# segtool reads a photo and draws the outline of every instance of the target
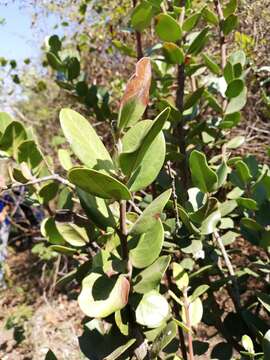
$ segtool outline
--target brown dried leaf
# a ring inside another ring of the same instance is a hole
[[[127,84],[125,92],[121,102],[122,107],[127,101],[135,96],[141,100],[146,107],[149,101],[149,91],[151,83],[151,65],[150,58],[144,57],[138,61],[136,65],[136,71],[129,80]]]

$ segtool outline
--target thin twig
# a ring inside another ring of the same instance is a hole
[[[179,349],[179,353],[181,349],[182,356],[184,360],[188,360],[187,355],[187,351],[186,347],[184,334],[182,329],[178,326],[178,333],[180,345]],[[169,290],[172,289],[173,286],[172,281],[172,274],[170,269],[167,269],[166,274],[167,285]],[[175,318],[178,318],[181,310],[179,303],[175,301],[173,301],[173,311]]]
[[[136,30],[135,32],[136,42],[136,48],[137,56],[137,60],[139,60],[143,57],[143,53],[142,44],[141,34],[140,32]],[[135,8],[137,4],[137,0],[132,0],[133,8]]]
[[[229,273],[232,278],[233,288],[234,286],[235,297],[234,301],[235,305],[237,311],[241,309],[240,294],[237,279],[231,262],[224,245],[218,231],[215,231],[214,233],[214,237],[222,254],[225,263]]]
[[[169,160],[167,163],[167,164],[169,175],[171,180],[172,190],[173,205],[175,214],[176,224],[175,233],[177,234],[181,227],[179,215],[178,208],[177,204],[178,200],[176,192],[175,177],[171,168],[171,164]]]
[[[59,175],[58,174],[54,174],[52,175],[46,176],[42,178],[36,179],[29,181],[28,182],[23,184],[21,183],[13,183],[9,185],[2,188],[2,191],[9,190],[10,190],[23,187],[38,184],[43,182],[52,181],[56,181],[61,183],[65,185],[71,187],[69,188],[75,189],[75,186],[72,184],[67,180],[63,178]]]
[[[221,67],[223,71],[226,65],[226,61],[227,53],[226,55],[227,48],[226,39],[224,33],[222,29],[222,23],[224,20],[224,16],[220,0],[214,0],[214,3],[215,7],[219,20],[219,35],[220,41],[219,39],[220,45],[221,63]],[[227,106],[227,101],[228,100],[224,99],[223,104],[223,110],[225,110]]]
[[[190,360],[194,360],[193,342],[192,333],[190,314],[189,307],[190,309],[190,304],[188,299],[188,295],[187,293],[188,289],[186,287],[183,291],[183,300],[185,312],[186,321],[186,325],[190,331],[188,331],[187,335],[188,341],[189,359]]]

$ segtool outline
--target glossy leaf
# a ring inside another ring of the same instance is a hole
[[[152,6],[149,2],[145,1],[140,2],[133,11],[131,15],[131,24],[134,29],[138,31],[142,31],[150,25],[151,23],[152,18],[153,14],[153,10]]]
[[[232,98],[236,97],[240,95],[244,88],[244,84],[243,80],[239,79],[236,79],[229,83],[227,89],[225,93],[228,98]]]
[[[226,35],[227,35],[233,30],[237,27],[238,23],[238,17],[235,15],[233,14],[229,16],[221,23],[221,28],[225,36]]]
[[[194,92],[189,95],[185,100],[184,105],[184,110],[186,110],[190,108],[196,104],[198,103],[198,102],[201,98],[204,92],[204,87],[201,87]]]
[[[161,13],[163,14],[158,15],[156,19],[157,19],[157,23],[155,29],[158,36],[162,41],[171,42],[175,42],[181,39],[182,33],[181,28],[177,21],[174,18],[167,14]]]
[[[203,306],[201,301],[200,298],[197,298],[197,299],[189,304],[189,308],[190,324],[192,326],[196,326],[201,321],[203,314]],[[182,318],[185,323],[186,323],[186,316],[184,307],[182,307]]]
[[[132,227],[130,231],[130,234],[141,234],[146,232],[150,229],[159,221],[161,214],[171,195],[171,189],[165,191],[154,200],[148,206],[143,212],[135,223]]]
[[[23,126],[20,122],[14,121],[13,120],[6,128],[0,140],[0,151],[2,151],[6,154],[13,157],[17,158],[17,153],[19,145],[25,140],[27,139],[27,135],[25,130]]]
[[[125,353],[125,351],[129,349],[136,341],[136,339],[131,339],[125,344],[119,347],[115,350],[109,355],[104,358],[104,360],[115,360],[119,359],[120,356]]]
[[[201,229],[201,233],[205,235],[207,235],[211,234],[216,230],[217,226],[221,219],[221,215],[219,210],[217,210],[213,212],[202,222]]]
[[[211,192],[215,189],[218,182],[218,178],[215,172],[208,166],[205,155],[197,150],[193,150],[190,156],[189,161],[191,173],[193,184],[197,187],[203,192]]]
[[[238,96],[232,98],[228,104],[225,111],[225,115],[230,114],[240,111],[245,105],[247,100],[247,89],[245,86]]]
[[[161,256],[152,264],[147,268],[140,272],[134,279],[134,284],[133,288],[135,292],[142,294],[146,293],[154,289],[157,289],[166,270],[169,265],[171,259],[170,256]]]
[[[1,136],[4,132],[7,126],[14,121],[13,119],[8,113],[4,112],[0,112],[0,138]]]
[[[173,265],[173,278],[179,290],[182,291],[189,286],[189,278],[187,273],[180,264],[174,262],[172,265]]]
[[[221,69],[219,65],[211,58],[206,54],[202,54],[203,59],[206,66],[212,73],[216,75],[220,75],[221,71]]]
[[[237,0],[230,0],[226,5],[223,10],[224,16],[226,18],[231,15],[236,11],[237,7]]]
[[[209,30],[209,27],[205,27],[195,38],[191,43],[188,49],[187,53],[190,54],[197,55],[203,48],[205,44],[207,39],[207,35]]]
[[[241,146],[245,141],[245,137],[243,136],[239,136],[232,138],[227,144],[227,148],[231,149],[235,149]]]
[[[77,192],[81,205],[89,219],[95,223],[99,227],[104,230],[108,227],[115,227],[115,220],[113,215],[110,209],[105,200],[94,196],[84,191],[77,187]]]
[[[121,101],[119,114],[118,121],[118,126],[119,130],[124,128],[135,124],[142,116],[148,104],[149,100],[149,93],[151,82],[151,63],[149,58],[145,57],[137,61],[136,67],[136,71],[134,75],[130,78],[126,86],[125,92],[123,97]]]
[[[75,247],[81,247],[86,245],[89,241],[87,233],[85,228],[79,226],[73,223],[68,223],[56,222],[56,227],[58,231],[66,242],[70,245],[74,246]]]
[[[64,69],[64,65],[61,60],[60,60],[58,56],[57,56],[52,52],[47,52],[47,60],[50,66],[55,70],[62,72]]]
[[[156,358],[159,353],[172,342],[174,338],[176,338],[177,329],[177,325],[174,321],[170,321],[160,332],[155,338],[151,347],[151,351],[150,358],[152,359]]]
[[[187,31],[188,32],[192,30],[197,24],[200,19],[201,15],[201,13],[199,12],[192,15],[186,19],[185,20],[183,24],[183,31]]]
[[[68,150],[64,149],[59,149],[58,151],[58,155],[59,161],[61,165],[66,171],[70,170],[73,166],[71,158],[70,153]]]
[[[165,42],[163,45],[163,53],[166,60],[169,64],[176,64],[181,65],[184,61],[184,54],[182,49],[174,43],[172,42]]]
[[[113,278],[109,278],[105,275],[93,272],[89,275],[83,279],[81,292],[78,298],[78,302],[81,309],[87,316],[92,317],[103,318],[108,316],[116,311],[120,310],[127,304],[130,286],[128,280],[122,275]]]
[[[42,186],[38,191],[38,195],[39,201],[43,204],[47,204],[56,197],[57,194],[59,189],[59,184],[53,181],[51,181],[43,185]]]
[[[217,26],[219,24],[219,20],[216,14],[207,6],[205,6],[202,11],[202,15],[206,22],[213,25]]]
[[[39,166],[43,159],[43,157],[36,144],[33,140],[28,140],[21,143],[18,148],[18,162],[20,163],[25,162],[31,170],[34,170]]]
[[[52,218],[45,218],[41,224],[41,234],[52,244],[61,245],[65,244],[65,240],[64,239],[57,229],[55,222],[56,221]]]
[[[270,357],[270,330],[268,330],[264,336],[263,339],[263,345],[262,343],[264,355],[264,360],[268,360]]]
[[[75,111],[70,109],[62,109],[60,113],[60,120],[61,126],[65,136],[71,147],[76,156],[87,166],[94,169],[99,170],[104,170],[109,171],[115,169],[111,158],[108,152],[102,142],[98,136],[95,131],[86,119],[81,115]]]
[[[141,235],[138,239],[135,237],[129,241],[128,245],[130,249],[129,253],[131,262],[134,267],[139,268],[144,268],[152,264],[158,257],[161,251],[164,239],[164,233],[163,226],[160,219],[149,231]],[[134,243],[136,245],[133,249]]]
[[[168,303],[166,299],[160,294],[157,291],[153,290],[144,295],[137,308],[136,309],[136,321],[140,324],[146,326],[150,328],[156,328],[162,325],[162,324],[167,318],[170,312],[170,308]]]
[[[92,195],[107,199],[126,200],[131,199],[131,195],[129,191],[126,186],[114,178],[110,176],[97,171],[85,168],[75,167],[69,171],[68,176],[69,180],[75,185],[81,189]]]

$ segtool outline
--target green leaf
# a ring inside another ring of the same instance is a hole
[[[115,312],[115,322],[119,330],[123,335],[128,336],[129,332],[129,324],[126,319],[126,322],[123,321],[122,315],[122,311],[120,310],[119,310]],[[124,314],[125,309],[124,308],[123,312]]]
[[[169,304],[165,298],[155,290],[152,290],[144,295],[142,299],[136,309],[136,321],[140,324],[147,327],[152,328],[156,328],[162,325],[162,324],[167,318],[169,316],[170,310]]]
[[[53,245],[49,246],[49,249],[53,251],[61,253],[66,255],[70,255],[70,256],[74,255],[77,251],[76,249],[67,247],[68,246],[58,245]]]
[[[201,234],[206,235],[212,234],[216,229],[217,225],[220,221],[221,219],[221,215],[219,210],[217,210],[213,212],[202,222],[201,229]]]
[[[234,70],[233,66],[230,61],[227,61],[226,65],[224,69],[224,77],[227,83],[227,84],[234,80]]]
[[[247,351],[252,354],[254,354],[254,348],[253,343],[250,337],[246,335],[243,335],[241,341],[242,345],[246,351]]]
[[[247,165],[243,161],[239,160],[235,165],[235,171],[231,173],[231,180],[232,180],[236,179],[232,176],[236,175],[240,181],[240,183],[235,184],[243,189],[252,179],[252,176]]]
[[[181,65],[184,61],[184,54],[183,50],[174,43],[172,42],[165,42],[163,45],[163,53],[166,60],[169,64],[174,64]]]
[[[154,340],[151,347],[151,352],[150,357],[151,359],[155,359],[162,350],[176,338],[177,331],[177,327],[175,321],[170,321],[160,332]]]
[[[99,138],[95,131],[86,119],[81,115],[75,111],[70,109],[62,109],[60,113],[60,120],[61,126],[65,136],[71,147],[76,156],[87,166],[94,169],[99,170],[103,170],[110,171],[114,169],[114,166],[111,158],[108,152],[102,142]]]
[[[220,75],[221,73],[221,69],[219,65],[212,59],[206,54],[202,54],[203,59],[206,66],[212,73],[216,75]]]
[[[149,26],[150,26],[153,15],[153,10],[152,6],[149,2],[145,1],[143,1],[138,5],[136,6],[131,15],[131,26],[136,30],[141,32]]]
[[[115,350],[109,355],[104,358],[104,360],[115,360],[119,359],[120,356],[136,342],[136,339],[131,339],[125,344],[119,347]]]
[[[142,116],[148,104],[149,100],[149,93],[151,82],[151,65],[150,58],[144,57],[137,62],[136,67],[136,71],[134,75],[130,78],[126,86],[125,92],[120,105],[120,109],[118,119],[118,129],[121,130],[125,128],[133,125],[137,123]]]
[[[76,188],[77,192],[81,205],[89,219],[95,223],[99,228],[106,230],[107,227],[115,227],[115,220],[113,215],[109,207],[106,203],[104,199],[99,198],[87,193],[79,188]]]
[[[110,176],[94,170],[80,167],[73,167],[68,173],[68,177],[71,183],[77,186],[83,190],[95,196],[107,199],[126,200],[131,199],[131,195],[129,191],[126,186],[114,178]]]
[[[269,313],[270,311],[270,296],[267,294],[261,293],[258,297],[258,299],[260,302]]]
[[[56,227],[58,231],[66,242],[70,245],[74,246],[75,247],[81,247],[86,245],[89,241],[87,233],[84,227],[79,227],[79,226],[73,223],[68,223],[56,222]]]
[[[215,190],[218,182],[218,178],[215,172],[208,166],[205,155],[197,150],[193,150],[191,154],[190,155],[189,162],[192,178],[193,184],[197,187],[203,192],[208,193],[206,192],[211,192]]]
[[[46,355],[45,360],[57,360],[57,358],[54,353],[50,350],[49,349]]]
[[[151,202],[139,217],[138,219],[132,227],[130,231],[130,234],[141,234],[146,232],[150,229],[159,221],[161,214],[171,195],[171,189],[168,189],[168,190],[164,192]]]
[[[160,284],[162,278],[171,260],[171,256],[161,256],[152,264],[147,268],[140,272],[134,279],[134,284],[133,288],[135,292],[142,294],[146,293],[152,290],[157,288]]]
[[[241,146],[245,141],[245,137],[243,136],[239,136],[232,138],[227,144],[227,148],[231,149],[235,149]]]
[[[4,132],[7,126],[14,121],[10,115],[5,112],[0,112],[0,138],[1,136]]]
[[[75,57],[72,57],[68,60],[67,65],[68,80],[71,81],[77,78],[80,74],[80,64],[79,60]]]
[[[268,330],[264,336],[263,341],[263,345],[262,343],[264,355],[264,360],[268,360],[270,357],[270,330]]]
[[[227,35],[238,26],[238,17],[236,15],[232,14],[233,15],[228,16],[225,20],[221,22],[221,28],[225,36]]]
[[[73,166],[71,158],[70,153],[68,150],[64,149],[59,149],[58,151],[58,155],[59,161],[61,165],[66,171],[70,170]]]
[[[128,242],[130,258],[132,265],[137,268],[144,268],[148,266],[154,262],[158,257],[161,251],[164,239],[164,233],[163,226],[160,219],[149,231],[143,234],[139,237],[134,237]]]
[[[207,35],[209,30],[209,27],[207,26],[197,35],[190,45],[188,49],[187,54],[191,54],[196,55],[202,50],[205,44],[207,39]]]
[[[203,314],[203,306],[201,301],[199,297],[197,299],[189,304],[189,309],[190,325],[192,326],[196,326],[201,321]],[[182,318],[185,324],[187,323],[186,319],[186,315],[184,305],[182,308]]]
[[[226,246],[232,244],[236,239],[239,235],[240,234],[232,231],[229,231],[227,232],[223,235],[221,237],[222,241],[225,247]]]
[[[47,218],[43,220],[41,224],[41,234],[52,244],[61,245],[65,244],[65,240],[64,239],[61,235],[57,229],[55,222],[53,218]]]
[[[97,273],[92,272],[92,273],[82,280],[82,289],[80,294],[78,298],[78,302],[81,309],[87,316],[92,317],[102,318],[106,317],[115,312],[125,307],[128,301],[129,290],[130,288],[129,281],[122,275],[111,277]]]
[[[237,0],[230,0],[226,5],[223,10],[224,17],[226,18],[233,14],[236,11],[237,7]]]
[[[218,178],[218,188],[219,188],[226,182],[228,173],[229,173],[229,168],[224,160],[223,160],[221,164],[217,169],[216,173]]]
[[[202,15],[205,21],[209,23],[210,24],[217,26],[219,24],[219,20],[216,14],[211,10],[210,10],[208,6],[205,6],[202,11]]]
[[[64,71],[65,68],[64,65],[60,59],[52,52],[47,52],[46,57],[47,55],[47,60],[49,64],[53,69],[61,72]]]
[[[242,50],[237,50],[230,55],[228,59],[230,63],[234,66],[234,65],[241,64],[241,66],[243,69],[246,63],[246,56],[244,51]]]
[[[238,96],[232,98],[228,104],[225,111],[225,115],[230,114],[240,111],[245,105],[247,100],[247,88],[244,86],[243,90],[241,92]]]
[[[252,210],[258,210],[258,206],[257,202],[254,199],[241,197],[236,200],[238,205],[241,207]]]
[[[183,24],[183,31],[189,32],[190,31],[195,27],[200,19],[201,15],[201,13],[199,12],[192,15],[186,19],[185,20]]]
[[[31,170],[34,170],[39,166],[43,159],[43,157],[36,144],[33,140],[28,140],[21,143],[18,148],[18,162],[20,163],[25,162]]]
[[[199,286],[198,286],[194,291],[190,297],[190,301],[193,302],[199,297],[205,293],[209,288],[209,285],[204,284]]]
[[[59,35],[53,35],[49,38],[48,42],[52,52],[55,53],[56,53],[61,50],[61,46],[62,46],[61,42],[58,36]]]
[[[155,30],[158,36],[162,41],[171,42],[175,42],[181,39],[182,33],[181,27],[178,23],[174,18],[167,14],[162,13],[156,17],[157,21],[156,25]]]
[[[59,188],[59,184],[53,181],[52,181],[45,184],[39,189],[38,194],[39,201],[43,204],[48,204],[51,200],[55,198],[58,192]]]
[[[228,98],[233,98],[239,96],[243,90],[245,85],[244,84],[243,80],[239,79],[235,79],[228,84],[227,89],[225,93]]]
[[[173,278],[179,290],[182,291],[189,286],[189,278],[187,272],[184,271],[183,267],[179,264],[174,262],[172,265],[173,271]]]
[[[230,129],[234,127],[239,123],[241,119],[241,115],[240,112],[234,112],[236,113],[229,114],[224,116],[224,118],[220,124],[221,125],[219,125],[221,129]]]
[[[122,170],[126,175],[130,175],[130,177],[127,185],[132,192],[137,191],[149,185],[154,181],[161,169],[165,159],[165,140],[161,131],[168,117],[170,111],[167,107],[158,115],[154,121],[148,120],[141,121],[130,129],[125,135],[123,139],[123,151],[120,155],[119,160]]]
[[[20,122],[14,121],[13,120],[6,128],[0,140],[0,150],[4,152],[6,154],[15,158],[16,160],[17,156],[17,153],[19,145],[25,140],[27,139],[27,135],[25,130],[23,126]]]
[[[189,95],[185,100],[184,105],[184,110],[186,110],[192,107],[197,104],[200,99],[202,96],[204,92],[204,87],[201,87],[194,92]]]

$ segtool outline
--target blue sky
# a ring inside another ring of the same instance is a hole
[[[28,57],[32,59],[39,56],[39,50],[43,40],[46,35],[50,35],[56,32],[53,28],[57,22],[57,18],[53,15],[40,17],[38,22],[34,29],[30,26],[32,21],[31,14],[34,11],[28,6],[19,6],[20,0],[14,3],[10,1],[5,1],[9,4],[5,7],[0,0],[0,18],[5,18],[5,24],[0,26],[0,55],[9,59],[13,59],[20,61]]]

